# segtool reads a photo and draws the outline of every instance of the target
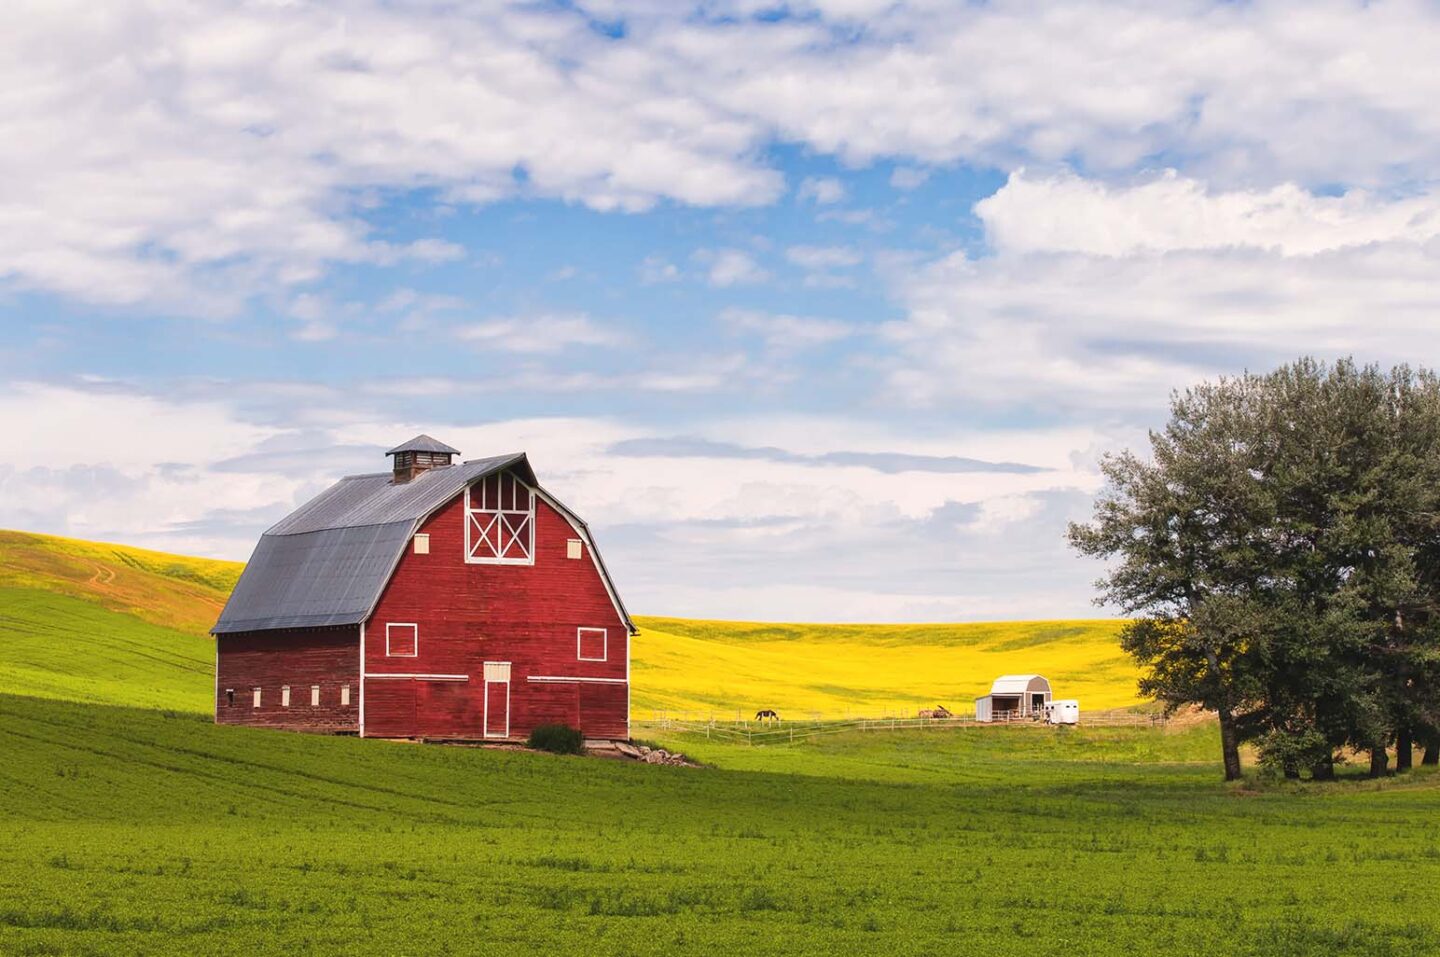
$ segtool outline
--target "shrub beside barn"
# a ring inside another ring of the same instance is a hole
[[[457,450],[421,435],[387,453],[394,461],[389,472],[346,477],[265,532],[216,625],[216,722],[378,737],[522,740],[541,724],[567,724],[592,739],[629,738],[630,620],[584,521],[540,486],[524,453],[454,463]]]

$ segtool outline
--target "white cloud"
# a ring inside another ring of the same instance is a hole
[[[678,281],[680,277],[680,269],[664,257],[652,255],[645,258],[639,268],[639,277],[642,284],[650,285]]]
[[[861,254],[852,247],[842,246],[820,246],[799,245],[789,247],[785,254],[788,261],[808,270],[820,270],[851,267],[859,264],[862,260]]]
[[[1045,435],[1052,471],[1020,474],[885,472],[869,467],[755,458],[612,454],[617,442],[657,436],[647,428],[598,416],[508,419],[480,424],[401,418],[367,410],[351,394],[345,417],[303,430],[255,426],[219,402],[171,401],[97,383],[84,389],[20,385],[0,394],[0,419],[13,424],[15,440],[0,451],[0,525],[232,558],[246,558],[261,530],[343,473],[385,468],[383,449],[417,432],[428,431],[473,457],[509,450],[527,450],[546,486],[590,520],[629,606],[636,611],[719,615],[746,590],[745,614],[761,618],[811,620],[864,617],[891,620],[1002,616],[1020,605],[1036,613],[1075,614],[1085,612],[1083,576],[1037,600],[1023,574],[1030,568],[1069,563],[1055,521],[1081,508],[1099,477],[1071,463],[1095,437],[1081,432]],[[891,426],[845,418],[761,418],[717,422],[702,432],[718,441],[778,441],[796,435],[812,450],[852,449],[950,455],[1038,449],[1038,437],[970,434],[904,436]],[[882,550],[896,574],[876,579],[872,556]],[[1004,528],[1006,554],[997,556],[992,537]]]
[[[708,280],[712,286],[725,287],[760,283],[770,278],[769,273],[758,265],[750,254],[738,249],[723,249],[702,254],[699,258],[709,263]]]
[[[806,177],[800,184],[797,190],[797,197],[802,201],[810,201],[820,205],[828,205],[838,203],[846,197],[846,189],[844,185],[837,177]]]
[[[1289,182],[1264,190],[1211,191],[1204,182],[1170,173],[1131,187],[1112,186],[1071,175],[1032,178],[1021,172],[1012,175],[1002,190],[975,205],[992,245],[1004,253],[1073,252],[1120,257],[1136,253],[1243,247],[1275,251],[1287,256],[1305,256],[1336,249],[1393,241],[1422,242],[1440,234],[1440,194],[1431,193],[1389,200],[1358,189],[1339,196],[1317,196]]]
[[[958,252],[917,271],[899,283],[909,315],[885,331],[900,353],[890,366],[890,384],[898,394],[925,405],[960,397],[984,407],[1022,406],[1053,414],[1096,413],[1153,416],[1170,389],[1246,367],[1266,368],[1301,354],[1427,364],[1433,352],[1434,315],[1440,314],[1440,246],[1434,200],[1425,196],[1387,201],[1361,193],[1325,198],[1288,186],[1262,191],[1210,191],[1193,181],[1171,176],[1123,189],[1067,177],[1032,180],[1016,176],[1002,192],[976,206],[995,245],[994,254],[975,258]]]
[[[1429,179],[1440,160],[1440,74],[1428,69],[1440,30],[1440,9],[1416,3],[1307,5],[1303,15],[1275,4],[1034,4],[1013,0],[981,5],[857,2],[814,4],[815,17],[769,22],[747,3],[625,5],[610,10],[628,26],[620,40],[592,30],[582,10],[361,0],[340,11],[312,3],[236,5],[120,0],[114,3],[21,2],[8,8],[0,87],[7,91],[0,135],[0,273],[13,284],[103,303],[157,303],[184,312],[231,312],[249,297],[318,279],[332,263],[440,262],[461,254],[447,239],[391,240],[364,223],[368,204],[417,188],[451,203],[484,203],[515,195],[551,197],[601,210],[642,210],[661,200],[717,207],[773,202],[785,187],[764,150],[778,142],[859,165],[884,156],[913,164],[892,174],[901,186],[917,164],[1046,165],[1072,161],[1101,174],[1127,173],[1157,154],[1225,189],[1344,183],[1382,189]],[[845,194],[838,177],[811,177],[798,187],[801,197],[834,204]]]
[[[770,348],[785,351],[819,346],[835,342],[855,335],[856,331],[853,325],[837,320],[730,308],[720,312],[719,320],[731,329],[759,335]]]
[[[889,183],[892,187],[902,190],[913,190],[924,184],[929,178],[930,174],[928,170],[911,167],[897,167],[892,172]]]
[[[615,330],[601,325],[584,314],[543,314],[493,319],[457,327],[455,335],[463,341],[492,349],[520,353],[553,353],[576,347],[611,347],[624,343],[625,337]]]

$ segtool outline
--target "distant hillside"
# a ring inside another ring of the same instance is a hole
[[[1051,679],[1058,696],[1078,697],[1087,710],[1135,705],[1136,669],[1118,648],[1116,621],[1051,621],[945,625],[820,625],[748,623],[641,617],[634,645],[632,703],[635,718],[646,719],[659,710],[751,714],[760,708],[775,708],[783,714],[837,716],[943,705],[962,711],[1002,672],[1040,672]],[[213,693],[213,644],[207,633],[244,566],[238,563],[189,558],[122,546],[0,530],[0,693],[210,713]]]
[[[941,704],[955,711],[969,710],[974,698],[987,692],[994,678],[1005,673],[1041,673],[1050,679],[1056,696],[1080,698],[1083,709],[1107,709],[1141,704],[1136,692],[1138,671],[1118,645],[1119,620],[1096,620],[904,625],[833,625],[734,622],[638,617],[634,652],[632,706],[637,720],[662,710],[752,714],[763,707],[800,717],[816,711],[825,717],[913,710]]]
[[[236,563],[182,557],[129,547],[0,530],[0,693],[209,713],[212,707],[213,645],[207,634],[243,566]]]

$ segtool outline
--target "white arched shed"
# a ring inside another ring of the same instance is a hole
[[[994,680],[990,694],[977,699],[975,703],[975,719],[982,722],[1011,720],[1018,718],[1027,718],[1033,715],[1044,715],[1046,706],[1051,701],[1051,687],[1048,679],[1039,675],[1004,675]]]

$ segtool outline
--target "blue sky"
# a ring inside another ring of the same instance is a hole
[[[1429,64],[1440,16],[1423,4],[1143,4],[755,3],[501,4],[475,9],[425,1],[280,4],[126,1],[110,5],[22,3],[1,46],[0,265],[0,525],[243,559],[261,530],[340,474],[383,467],[382,449],[425,430],[475,456],[525,448],[546,484],[591,519],[630,604],[642,612],[804,620],[955,620],[1089,615],[1093,567],[1065,551],[1064,523],[1087,515],[1104,451],[1141,446],[1174,387],[1306,355],[1434,365],[1440,246],[1440,128]]]

